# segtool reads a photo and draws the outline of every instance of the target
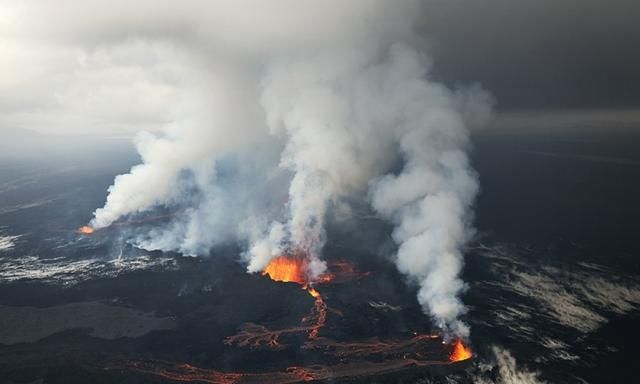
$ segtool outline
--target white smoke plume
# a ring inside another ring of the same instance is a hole
[[[124,216],[164,206],[177,212],[169,226],[158,228],[135,241],[147,249],[177,250],[186,254],[206,254],[214,246],[231,241],[247,245],[245,256],[249,272],[261,271],[273,257],[287,251],[304,252],[310,260],[310,276],[323,272],[322,249],[325,239],[325,217],[332,207],[349,199],[368,200],[379,215],[395,224],[393,237],[399,247],[395,259],[400,270],[419,286],[418,301],[442,329],[464,337],[469,331],[458,318],[465,311],[459,297],[465,285],[458,277],[463,264],[462,248],[471,235],[470,210],[478,188],[476,177],[467,160],[468,128],[486,117],[490,109],[489,96],[476,87],[453,91],[429,78],[430,62],[417,43],[419,39],[413,28],[420,2],[375,0],[274,0],[267,2],[243,2],[221,0],[157,13],[144,13],[144,5],[157,9],[154,2],[136,7],[118,24],[119,29],[152,41],[164,48],[158,56],[175,63],[161,75],[174,79],[179,91],[161,132],[139,134],[136,144],[143,162],[115,179],[104,206],[96,210],[91,225],[97,228],[107,227]],[[82,18],[75,29],[93,28],[93,40],[117,38]],[[171,31],[162,31],[152,18],[160,18]]]
[[[543,384],[547,381],[540,380],[538,372],[529,371],[518,366],[516,360],[509,351],[497,346],[493,346],[492,351],[495,362],[491,365],[481,366],[480,368],[484,371],[477,375],[473,380],[474,384]],[[487,374],[496,371],[495,379],[491,379]]]

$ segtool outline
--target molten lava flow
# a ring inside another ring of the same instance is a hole
[[[303,287],[315,300],[314,306],[308,315],[302,318],[302,324],[298,326],[273,330],[261,325],[250,323],[243,324],[235,335],[229,336],[223,341],[227,345],[233,345],[241,347],[260,348],[268,348],[274,350],[281,350],[287,347],[280,342],[280,338],[291,334],[302,333],[308,333],[309,340],[317,339],[319,331],[326,323],[328,308],[319,292],[312,287],[305,286]]]
[[[83,226],[78,229],[79,234],[80,233],[86,235],[90,235],[94,233],[95,231],[93,227],[89,226]]]
[[[272,280],[282,282],[295,282],[304,286],[307,282],[307,262],[304,258],[298,257],[279,256],[273,259],[267,266],[262,273],[264,275],[268,275]]]
[[[274,258],[267,266],[261,274],[268,275],[272,280],[280,282],[295,282],[303,286],[303,289],[307,291],[315,300],[314,306],[310,314],[302,319],[303,323],[309,324],[309,338],[316,338],[320,329],[325,325],[327,316],[327,306],[319,291],[312,287],[309,282],[307,273],[308,261],[304,256],[295,255],[285,255]]]
[[[362,278],[370,275],[370,272],[359,272],[352,263],[344,260],[335,260],[327,262],[328,271],[318,277],[317,282],[322,284],[331,283],[343,283]]]
[[[449,358],[451,362],[456,362],[463,361],[469,359],[473,356],[472,350],[468,346],[467,348],[459,338],[453,344],[452,352]]]
[[[377,337],[355,340],[336,340],[331,338],[332,331],[322,327],[330,328],[332,324],[327,322],[328,311],[342,315],[340,311],[328,307],[325,298],[317,288],[323,289],[324,284],[344,282],[369,274],[356,271],[350,263],[329,264],[329,272],[311,280],[307,274],[308,260],[304,255],[290,253],[272,260],[262,273],[277,282],[295,282],[315,300],[309,314],[302,318],[301,323],[291,327],[271,329],[264,325],[249,323],[242,324],[236,334],[226,337],[224,343],[228,347],[281,351],[301,347],[313,362],[327,361],[327,365],[291,366],[287,369],[245,372],[226,372],[196,367],[188,364],[149,360],[128,361],[113,364],[110,369],[129,370],[173,381],[215,384],[303,384],[311,382],[331,382],[352,378],[375,377],[409,371],[413,375],[416,369],[429,366],[442,366],[471,358],[472,352],[458,340],[451,345],[451,354],[440,335],[415,333],[411,336],[405,335],[395,338],[381,339]],[[274,356],[288,358],[290,352]],[[299,334],[307,336],[302,345]],[[327,331],[319,335],[321,329]]]
[[[308,266],[308,261],[306,257],[298,252],[277,257],[272,260],[263,271],[261,275],[268,275],[273,281],[288,282],[295,282],[302,285],[306,285],[311,282],[315,284],[342,283],[368,276],[369,272],[357,272],[354,265],[346,261],[332,261],[328,262],[328,271],[310,281],[307,270]]]
[[[321,299],[321,296],[319,292],[315,289],[311,287],[308,287],[307,290],[311,296],[315,298],[316,299]]]
[[[329,365],[314,365],[309,367],[293,366],[281,371],[249,372],[225,372],[201,368],[184,363],[174,363],[166,361],[152,360],[145,360],[116,362],[107,367],[108,370],[124,371],[130,371],[153,376],[166,380],[186,383],[190,382],[212,384],[302,384],[310,382],[331,382],[342,379],[352,378],[375,377],[379,375],[388,375],[412,368],[445,364],[441,362],[423,357],[419,359],[396,356],[387,360],[374,362],[365,360],[343,361]]]
[[[309,334],[309,338],[313,339],[317,338],[319,330],[325,325],[327,317],[327,312],[328,308],[324,300],[319,291],[312,287],[304,287],[307,291],[315,300],[315,304],[313,309],[311,313],[307,316],[302,319],[303,322],[311,322],[315,323],[311,328]]]

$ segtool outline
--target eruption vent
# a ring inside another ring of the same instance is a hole
[[[471,349],[463,344],[463,342],[458,338],[453,344],[452,351],[450,357],[450,362],[457,362],[467,360],[473,357],[473,354]]]
[[[271,260],[271,261],[267,266],[262,273],[264,275],[268,275],[272,280],[280,282],[294,282],[305,286],[307,282],[307,260],[301,257],[296,257],[280,256]]]
[[[80,233],[86,235],[90,235],[94,233],[95,231],[95,229],[93,227],[89,226],[83,226],[78,229],[79,234]]]

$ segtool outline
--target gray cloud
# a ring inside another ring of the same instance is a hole
[[[140,130],[157,130],[176,118],[176,109],[190,97],[190,88],[199,82],[213,58],[230,51],[241,61],[269,50],[307,49],[349,34],[365,33],[367,20],[373,19],[375,10],[364,0],[353,1],[341,6],[339,12],[331,6],[292,1],[280,1],[268,7],[260,2],[243,3],[192,1],[187,4],[167,1],[67,1],[51,3],[8,0],[0,5],[0,42],[3,58],[0,64],[0,129],[25,128],[57,133],[131,134]],[[555,108],[636,107],[640,101],[640,59],[639,2],[632,0],[615,0],[604,3],[596,0],[519,0],[515,1],[495,0],[424,0],[419,11],[413,12],[413,20],[428,43],[434,63],[433,76],[450,85],[479,81],[497,97],[499,109],[530,108]],[[385,20],[378,28],[397,28],[400,14],[389,4],[385,10]],[[320,22],[323,27],[311,32],[304,26]],[[291,16],[273,23],[275,19],[287,13]]]
[[[142,130],[156,130],[176,119],[181,107],[189,104],[204,83],[213,66],[233,67],[267,51],[301,49],[313,50],[330,41],[340,41],[340,35],[366,35],[366,24],[383,8],[386,22],[379,26],[380,32],[392,28],[401,33],[406,28],[396,21],[405,14],[404,7],[396,7],[376,1],[356,0],[336,8],[335,3],[283,0],[267,5],[260,2],[203,1],[195,0],[187,3],[146,1],[131,2],[120,0],[106,2],[97,0],[81,1],[69,0],[55,3],[43,3],[35,1],[7,1],[0,4],[0,42],[3,49],[3,59],[0,63],[0,129],[25,128],[57,133],[87,133],[130,134]],[[306,28],[322,19],[322,28]]]
[[[476,1],[456,0],[441,1],[427,0],[421,26],[430,39],[436,74],[449,83],[479,81],[497,97],[499,109],[524,108],[604,108],[637,107],[640,102],[640,75],[637,69],[640,63],[640,3],[633,0],[616,0],[604,2],[597,0],[480,0]]]

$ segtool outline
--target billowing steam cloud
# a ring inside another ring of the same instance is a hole
[[[324,270],[321,253],[325,239],[324,220],[330,208],[349,199],[368,199],[376,212],[396,225],[393,237],[397,244],[397,267],[419,286],[419,301],[441,328],[463,336],[469,332],[458,317],[465,310],[458,297],[465,286],[458,276],[462,266],[461,248],[470,235],[470,209],[478,188],[476,178],[467,160],[468,127],[487,116],[489,105],[487,94],[475,88],[455,92],[429,79],[429,61],[416,47],[412,25],[418,1],[324,1],[279,0],[255,3],[259,10],[231,1],[218,1],[211,14],[215,20],[202,24],[197,36],[210,44],[213,54],[184,52],[197,58],[184,76],[184,99],[173,122],[160,134],[141,134],[136,143],[143,162],[115,180],[104,207],[97,210],[91,225],[97,228],[108,226],[123,216],[166,205],[180,212],[168,227],[156,229],[136,241],[148,249],[169,249],[191,254],[204,254],[215,245],[230,241],[245,243],[248,271],[261,271],[270,259],[286,251],[302,252],[310,258],[310,275],[317,275]]]

